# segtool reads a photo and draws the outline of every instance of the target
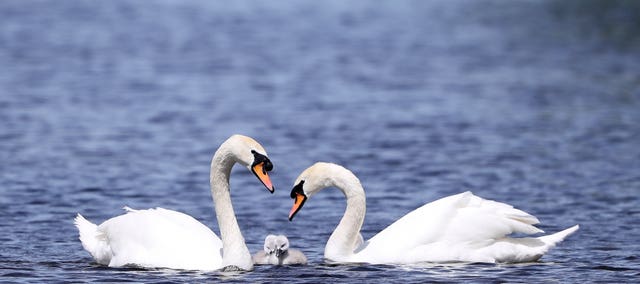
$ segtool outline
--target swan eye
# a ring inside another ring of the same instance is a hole
[[[273,165],[269,159],[269,158],[262,154],[261,154],[254,150],[251,150],[251,154],[252,153],[254,157],[254,161],[252,165],[252,167],[261,163],[263,163],[263,174],[267,174],[265,173],[273,169]]]
[[[267,171],[271,171],[273,169],[273,165],[269,159],[267,158],[264,162],[264,169]]]
[[[302,180],[296,185],[295,185],[290,194],[290,197],[293,199],[295,199],[297,194],[301,194],[304,195],[303,186],[303,185],[305,181],[303,180]]]

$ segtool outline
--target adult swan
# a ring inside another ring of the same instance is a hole
[[[190,216],[179,212],[160,208],[141,210],[133,210],[125,207],[127,213],[110,219],[98,226],[86,220],[79,213],[75,220],[83,247],[89,252],[98,263],[112,267],[127,265],[195,270],[214,270],[225,268],[251,270],[253,266],[251,255],[246,245],[237,222],[231,202],[229,187],[230,172],[234,164],[238,163],[249,168],[271,193],[275,190],[267,173],[273,167],[263,147],[252,138],[234,134],[221,145],[212,158],[210,176],[210,185],[221,236],[222,240],[207,227]]]
[[[535,238],[511,238],[506,236],[514,232],[530,234],[543,232],[532,225],[539,223],[537,218],[506,204],[480,198],[468,192],[446,197],[424,205],[402,217],[364,243],[360,234],[366,209],[364,190],[358,179],[352,172],[341,166],[329,163],[317,163],[302,172],[295,182],[291,195],[294,200],[294,204],[289,214],[289,221],[301,209],[308,197],[327,187],[335,187],[342,191],[346,198],[346,210],[339,224],[331,235],[325,247],[324,256],[329,261],[345,263],[352,262],[360,262],[380,264],[403,264],[423,262],[529,262],[537,260],[552,247],[579,228],[578,225],[554,234]]]

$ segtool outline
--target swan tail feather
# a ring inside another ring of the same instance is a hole
[[[571,227],[559,232],[549,235],[543,236],[536,238],[538,239],[546,244],[546,248],[549,249],[553,247],[564,240],[567,237],[575,232],[579,229],[579,225],[574,225],[576,226]]]
[[[84,249],[89,252],[96,261],[101,264],[109,264],[110,258],[111,260],[110,250],[107,243],[105,242],[103,234],[98,230],[98,226],[85,219],[81,214],[77,214],[76,218],[74,220],[74,225],[78,228],[79,234],[79,238]]]
[[[89,252],[93,251],[97,244],[97,237],[96,239],[97,231],[97,226],[86,219],[80,214],[77,214],[76,219],[75,217],[74,223],[77,228],[79,232],[79,238],[84,248]]]
[[[136,212],[139,210],[134,209],[130,208],[132,207],[124,206],[122,209],[126,211],[127,213],[132,212]]]

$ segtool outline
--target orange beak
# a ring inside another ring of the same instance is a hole
[[[264,167],[264,161],[253,166],[251,170],[255,175],[272,194],[275,190],[273,185],[267,172]]]
[[[297,213],[303,206],[308,197],[303,194],[299,193],[295,193],[294,203],[290,211],[289,216],[289,221],[292,221],[293,218]]]

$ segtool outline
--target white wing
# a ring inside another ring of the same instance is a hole
[[[369,262],[390,263],[388,262],[407,263],[426,261],[474,261],[485,262],[508,261],[535,261],[552,245],[535,238],[512,239],[505,236],[514,233],[534,234],[543,232],[532,225],[539,223],[537,218],[523,211],[514,208],[510,205],[480,198],[470,192],[466,192],[440,199],[425,205],[407,214],[367,241],[354,258]],[[573,231],[568,233],[556,242],[560,241]]]
[[[133,210],[126,207],[127,213],[110,219],[95,228],[93,233],[87,220],[76,218],[83,245],[94,257],[98,263],[107,264],[114,267],[130,264],[134,264],[145,267],[162,267],[178,269],[213,270],[222,267],[222,241],[210,229],[189,215],[174,211],[161,208],[142,210]]]

